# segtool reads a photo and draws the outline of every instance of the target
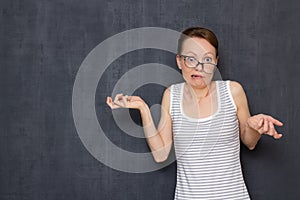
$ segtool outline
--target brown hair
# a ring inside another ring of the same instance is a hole
[[[185,29],[181,34],[179,39],[178,40],[177,54],[181,54],[183,42],[187,39],[191,37],[197,37],[205,39],[213,46],[215,47],[216,53],[216,58],[218,55],[218,40],[215,34],[210,30],[206,28],[200,27],[192,27]]]

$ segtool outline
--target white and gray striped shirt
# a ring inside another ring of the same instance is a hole
[[[184,83],[173,84],[171,87],[170,100],[170,113],[172,120],[174,145],[177,162],[177,178],[175,194],[174,200],[208,199],[229,200],[237,199],[239,200],[246,199],[250,199],[243,177],[240,162],[240,151],[239,126],[236,111],[236,106],[231,95],[229,81],[217,80],[216,85],[218,104],[218,109],[214,114],[208,117],[198,119],[189,117],[184,114],[182,106],[182,102]]]

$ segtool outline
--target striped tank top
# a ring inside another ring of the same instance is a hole
[[[214,199],[223,200],[227,199],[234,200],[250,199],[243,177],[240,162],[240,151],[239,126],[236,111],[236,106],[230,92],[230,80],[216,80],[216,89],[218,101],[218,106],[217,110],[213,115],[203,118],[192,118],[185,115],[182,106],[183,91],[185,82],[171,85],[170,102],[170,113],[172,121],[174,146],[177,163],[177,178],[174,200],[190,200],[194,199],[201,200]]]

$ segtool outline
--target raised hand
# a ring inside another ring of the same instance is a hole
[[[110,107],[111,109],[122,108],[126,108],[141,109],[145,104],[145,102],[138,96],[130,96],[121,94],[117,94],[115,97],[114,101],[113,102],[111,97],[107,97],[107,101],[106,102]]]
[[[282,136],[282,134],[278,133],[275,128],[274,125],[281,126],[283,125],[283,123],[276,119],[275,119],[271,116],[263,114],[259,114],[248,118],[246,125],[251,128],[257,131],[261,134],[266,134],[271,136],[276,139],[280,139]]]

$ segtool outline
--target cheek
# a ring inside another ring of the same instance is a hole
[[[192,70],[187,70],[184,68],[183,67],[181,71],[183,76],[186,80],[186,78],[190,78],[191,74],[192,74]]]

